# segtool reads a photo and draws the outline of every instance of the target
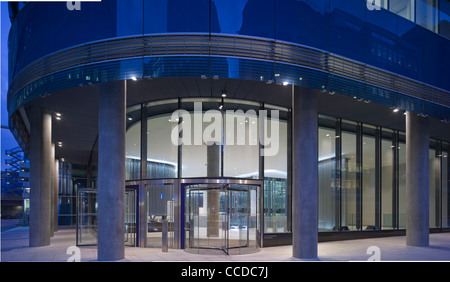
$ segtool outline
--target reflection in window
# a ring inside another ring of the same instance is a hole
[[[416,23],[434,32],[438,32],[438,17],[437,0],[416,0],[416,10],[417,8],[416,17]]]
[[[440,168],[440,159],[437,155],[436,149],[430,147],[429,152],[429,224],[430,228],[435,228],[439,227],[439,217],[437,216],[439,213],[439,205],[440,183],[440,172],[439,174]],[[432,139],[429,143],[434,145]]]
[[[414,21],[414,0],[389,0],[389,10],[409,20]]]
[[[375,138],[374,136],[364,135],[362,141],[363,141],[362,148],[362,207],[363,208],[362,215],[363,215],[362,220],[363,230],[373,230],[377,229],[376,216],[376,167]]]
[[[399,156],[399,165],[398,169],[399,181],[399,209],[398,207],[399,213],[399,228],[401,229],[405,229],[406,227],[406,146],[405,142],[399,142],[398,150]]]
[[[155,117],[148,118],[147,123],[147,178],[175,178],[177,175],[177,167],[178,145],[171,143],[171,135],[172,129],[178,124],[171,121],[171,114],[163,114]]]
[[[382,139],[381,144],[381,184],[382,206],[382,229],[393,229],[393,212],[392,208],[393,198],[392,199],[393,193],[393,156],[394,148],[392,140],[386,139]]]
[[[224,148],[224,177],[249,178],[259,179],[259,144],[258,113],[258,109],[250,109],[246,111],[240,110],[225,110],[224,127],[224,137],[225,141]],[[230,104],[225,104],[225,108],[228,109],[226,106]]]
[[[218,111],[221,104],[221,99],[206,99],[184,99],[182,105],[182,109],[188,111],[190,118],[184,118],[182,126],[186,130],[190,129],[190,133],[183,130],[183,139],[188,142],[182,144],[182,177],[219,177],[221,173],[221,156],[220,145],[214,144],[208,145],[204,142],[202,135],[209,126],[214,123],[217,122],[214,117],[209,121],[204,121],[203,116],[207,110],[214,110]],[[215,136],[216,132],[210,134]],[[198,134],[195,132],[201,132]]]
[[[357,163],[356,140],[356,133],[344,132],[342,134],[341,173],[341,183],[342,187],[341,191],[342,207],[341,206],[342,214],[342,230],[358,230],[359,226],[357,212],[358,191],[359,187],[358,179],[359,169]]]
[[[442,185],[442,228],[446,228],[450,227],[450,197],[448,172],[449,168],[449,155],[450,143],[443,143],[443,148],[441,156],[442,169],[441,167],[442,177],[441,181]]]
[[[126,126],[125,149],[125,157],[126,155],[125,163],[126,175],[126,180],[136,180],[141,178],[141,169],[140,171],[141,163],[141,105],[136,105],[138,106],[129,107],[126,112]]]
[[[288,203],[291,199],[287,194],[287,142],[287,122],[283,120],[279,125],[279,149],[277,154],[273,156],[264,156],[264,222],[265,233],[278,232],[290,232],[288,221]]]
[[[445,37],[450,38],[450,1],[446,0],[439,0],[439,34],[440,34]]]
[[[335,182],[336,174],[336,139],[335,130],[326,128],[319,127],[318,138],[319,142],[318,147],[318,172],[319,176],[318,180],[319,186],[318,212],[319,220],[318,225],[319,231],[330,231],[336,228],[339,224],[338,214],[335,210],[338,208],[339,194],[339,187],[336,187],[336,180]]]

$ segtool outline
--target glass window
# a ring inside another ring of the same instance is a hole
[[[443,143],[443,147],[441,159],[442,167],[441,166],[442,176],[442,228],[446,228],[450,227],[450,211],[449,207],[450,205],[449,176],[448,171],[449,173],[449,157],[450,143]]]
[[[358,230],[359,228],[357,209],[359,194],[359,181],[358,179],[359,169],[357,161],[357,154],[356,141],[357,143],[356,133],[346,132],[342,132],[341,170],[341,198],[342,226],[342,230]]]
[[[376,153],[375,149],[376,147],[376,143],[375,136],[367,135],[363,135],[362,140],[362,209],[362,226],[363,230],[373,230],[378,229],[375,215],[376,215],[376,206],[377,201],[376,196]]]
[[[174,239],[174,189],[173,184],[151,184],[146,186],[147,191],[146,195],[147,201],[147,247],[162,247],[162,225],[165,218],[168,222],[168,247],[173,249]]]
[[[439,0],[439,34],[440,34],[445,37],[450,38],[450,1],[446,0]]]
[[[393,161],[394,151],[394,147],[392,141],[392,131],[384,131],[386,138],[381,140],[381,184],[382,206],[382,229],[393,229],[393,196],[393,173],[394,165]]]
[[[434,32],[438,32],[438,15],[437,0],[417,0],[416,3],[416,23]]]
[[[409,20],[414,21],[414,9],[415,5],[414,4],[414,0],[390,0],[389,3],[389,10]]]
[[[264,156],[264,205],[265,233],[278,232],[290,232],[290,225],[288,221],[288,214],[290,206],[288,204],[291,200],[288,191],[287,173],[288,167],[288,153],[287,149],[288,131],[288,124],[286,120],[279,119],[279,144],[277,154]],[[266,119],[268,124],[267,128],[271,128],[271,120]],[[281,115],[285,115],[285,112],[281,112]]]
[[[399,139],[400,139],[398,147],[399,159],[399,165],[398,169],[399,181],[398,185],[399,189],[399,208],[398,206],[399,214],[399,229],[406,229],[406,144],[404,141],[406,137],[404,135],[400,135]]]
[[[224,150],[223,154],[224,160],[224,177],[249,178],[259,179],[259,158],[260,154],[259,139],[259,121],[264,122],[264,138],[268,140],[279,136],[279,130],[272,132],[274,125],[279,128],[278,123],[271,123],[271,119],[264,118],[260,120],[261,116],[258,117],[259,111],[259,104],[253,105],[252,104],[234,103],[229,100],[225,100],[224,107],[225,111],[224,122]],[[276,139],[272,145],[280,145]]]
[[[127,109],[126,132],[126,149],[125,147],[126,155],[125,165],[126,169],[126,180],[135,180],[140,179],[141,153],[141,109],[140,104],[139,106],[133,107]]]
[[[178,102],[171,101],[168,103],[151,103],[147,104],[145,109],[147,117],[147,160],[146,169],[147,173],[146,178],[173,178],[177,177],[178,159],[178,147],[177,140],[172,140],[172,132],[177,129],[178,123],[178,114],[175,118],[172,114],[178,109]]]
[[[202,99],[183,99],[181,107],[188,115],[183,120],[182,125],[184,129],[183,133],[182,154],[182,177],[219,177],[221,174],[221,154],[220,145],[214,144],[207,145],[204,141],[204,137],[213,138],[220,143],[222,134],[220,131],[222,127],[221,114],[221,99],[204,98]],[[213,110],[207,116],[211,116],[211,120],[205,120],[204,114],[209,110]],[[236,158],[233,162],[236,163]]]
[[[430,144],[433,148],[429,148],[429,222],[430,228],[437,228],[440,226],[439,219],[440,221],[439,214],[439,209],[440,179],[440,157],[437,156],[437,151],[438,150],[434,149],[436,145],[436,141],[430,139]]]
[[[318,225],[319,231],[332,231],[339,227],[339,214],[338,210],[339,206],[339,188],[336,184],[336,138],[335,129],[319,127],[318,138],[319,142],[318,147],[318,173],[319,193],[318,212],[319,220]]]
[[[210,8],[212,14],[217,15],[215,5],[212,5],[208,0],[187,1],[183,0],[169,0],[147,1],[149,0],[143,2],[143,8],[145,15],[143,25],[144,23],[144,34],[175,32],[208,32],[210,27],[210,21],[217,31],[217,16],[210,20]]]

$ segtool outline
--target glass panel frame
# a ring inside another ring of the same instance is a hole
[[[260,221],[259,223],[260,203],[258,199],[260,192],[260,185],[227,183],[217,184],[186,184],[185,189],[185,251],[192,253],[203,254],[209,254],[215,251],[221,251],[228,255],[234,255],[252,253],[259,251]]]
[[[97,206],[97,189],[78,189],[77,194],[77,223],[76,242],[77,246],[92,246],[97,245],[97,217],[98,213]]]

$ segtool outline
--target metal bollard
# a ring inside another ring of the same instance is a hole
[[[164,217],[163,215],[162,222],[162,252],[168,252],[168,222],[165,215]]]

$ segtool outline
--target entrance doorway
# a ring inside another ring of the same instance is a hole
[[[174,183],[164,183],[155,183],[145,185],[146,189],[146,208],[147,206],[146,215],[146,247],[153,247],[162,248],[162,232],[163,220],[167,220],[168,224],[168,248],[174,248],[174,223],[175,219],[174,204]]]
[[[260,242],[259,238],[260,234],[260,221],[259,186],[254,185],[230,184],[195,184],[185,186],[185,228],[186,232],[185,239],[185,247],[186,251],[197,253],[209,253],[220,250],[227,254],[242,254],[256,252],[259,250]]]

